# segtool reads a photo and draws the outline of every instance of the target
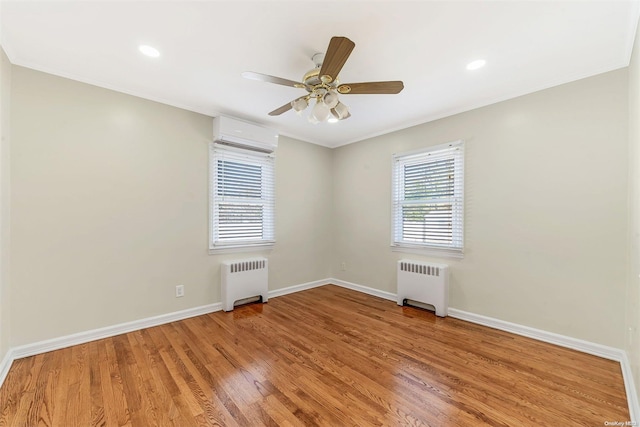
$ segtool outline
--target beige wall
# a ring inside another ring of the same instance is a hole
[[[334,151],[335,248],[333,262],[334,275],[339,279],[395,293],[396,260],[403,258],[443,261],[451,265],[450,306],[470,312],[620,348],[624,345],[624,301],[626,276],[627,200],[627,71],[619,70],[553,88],[340,148]],[[390,246],[391,155],[396,153],[459,139],[466,140],[465,176],[465,256],[464,260],[442,259],[392,252]],[[347,271],[340,271],[341,262],[346,262]]]
[[[333,277],[395,293],[395,260],[402,258],[444,260],[390,251],[390,176],[391,154],[463,138],[466,142],[466,259],[445,261],[452,265],[451,305],[456,308],[616,347],[624,346],[624,306],[627,247],[627,71],[622,69],[333,150],[281,137],[276,169],[277,245],[271,252],[261,252],[270,258],[270,289]],[[210,139],[212,118],[16,66],[12,69],[11,238],[12,346],[20,345],[219,301],[219,261],[256,254],[207,255],[207,144]],[[184,283],[187,296],[176,300],[173,287]]]
[[[640,262],[640,119],[640,33],[637,33],[628,73],[629,103],[629,180],[628,253],[628,278],[626,294],[626,349],[634,375],[636,387],[640,394]]]
[[[250,253],[208,256],[208,143],[212,137],[210,117],[20,67],[14,66],[12,83],[11,230],[12,345],[15,346],[212,303],[220,301],[220,260],[256,256]],[[270,252],[262,252],[270,258],[270,289],[275,289],[328,277],[330,268],[329,253],[332,244],[329,229],[332,183],[331,150],[283,137],[277,152],[276,193],[276,247]],[[175,285],[185,284],[186,297],[176,299]]]
[[[9,185],[10,109],[10,100],[12,67],[4,51],[0,47],[0,362],[10,347],[10,297],[9,274],[9,244],[10,240],[9,199],[10,190]]]
[[[332,220],[333,211],[332,194],[332,150],[316,145],[281,137],[276,160],[276,233],[277,243],[269,256],[270,270],[270,289],[277,289],[327,278],[331,276],[331,253],[333,249]]]

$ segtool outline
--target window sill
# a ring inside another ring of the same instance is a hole
[[[462,250],[441,248],[427,247],[411,247],[407,246],[391,245],[391,250],[394,252],[401,252],[417,254],[426,256],[430,256],[444,258],[464,259],[464,254]]]
[[[213,255],[227,253],[255,252],[269,250],[273,250],[274,243],[270,243],[268,244],[258,244],[248,245],[220,246],[213,248],[209,248],[209,255]]]

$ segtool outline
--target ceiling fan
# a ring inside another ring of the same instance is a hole
[[[356,94],[396,94],[403,90],[404,86],[402,81],[393,81],[350,83],[340,83],[337,77],[355,46],[354,42],[345,37],[336,37],[331,38],[326,54],[316,53],[312,59],[316,67],[305,74],[300,82],[253,72],[242,72],[244,78],[299,88],[307,90],[307,94],[296,99],[270,112],[270,116],[277,116],[291,109],[299,113],[308,107],[310,100],[315,99],[316,102],[309,116],[309,121],[316,123],[327,121],[331,122],[345,119],[350,117],[348,107],[339,100],[339,95]]]

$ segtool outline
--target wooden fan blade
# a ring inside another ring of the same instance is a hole
[[[270,116],[276,116],[281,114],[291,109],[292,109],[293,103],[294,103],[300,99],[307,98],[307,96],[302,96],[298,98],[297,98],[293,101],[280,107],[277,109],[269,113]]]
[[[349,56],[355,46],[354,42],[345,37],[332,37],[323,61],[319,76],[324,82],[327,79],[326,83],[329,83],[337,78],[341,70]],[[330,76],[327,78],[322,78],[325,76]]]
[[[305,86],[304,84],[290,80],[273,76],[257,73],[248,71],[241,73],[242,77],[249,79],[278,84],[286,86],[304,88]]]
[[[385,81],[382,82],[347,83],[339,85],[337,89],[340,94],[396,94],[403,90],[404,86],[402,81]]]
[[[277,116],[282,114],[292,109],[292,106],[290,102],[268,113],[268,115],[273,116]]]

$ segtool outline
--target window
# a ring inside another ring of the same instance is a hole
[[[272,246],[274,242],[274,154],[212,143],[210,149],[210,241],[209,245],[210,253],[246,250]]]
[[[415,152],[393,155],[392,247],[401,251],[416,251],[458,257],[462,257],[463,245],[463,170],[464,146],[462,140]]]

